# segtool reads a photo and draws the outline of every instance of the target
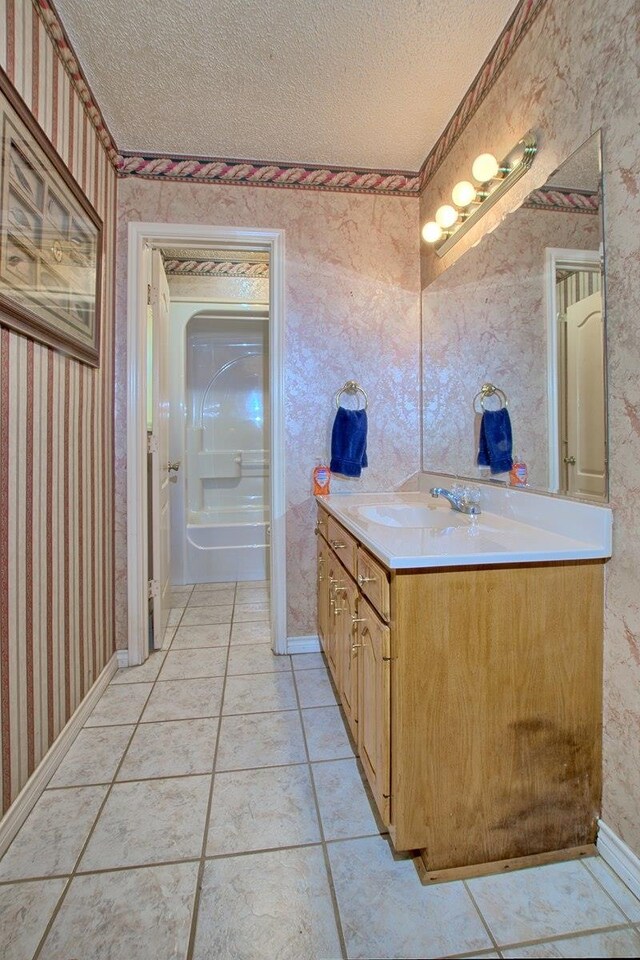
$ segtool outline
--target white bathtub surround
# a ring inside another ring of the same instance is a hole
[[[423,479],[427,490],[416,493],[392,493],[330,496],[319,498],[319,502],[391,569],[402,569],[508,563],[522,563],[603,558],[611,557],[611,512],[609,508],[539,496],[506,489],[482,488],[480,516],[472,517],[453,510],[444,498],[433,498],[428,491],[432,486],[451,487],[453,479],[431,473]]]
[[[269,388],[268,373],[269,335],[269,304],[220,304],[194,301],[171,303],[171,459],[182,463],[172,495],[171,525],[173,583],[201,583],[264,579],[268,577],[270,500],[270,462],[268,429]]]

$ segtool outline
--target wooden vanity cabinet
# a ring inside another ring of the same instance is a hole
[[[319,629],[326,656],[379,811],[397,851],[420,851],[416,862],[424,883],[473,875],[593,853],[601,792],[601,708],[603,609],[603,562],[589,561],[389,571],[356,541],[353,574],[342,563],[346,548],[334,552],[319,526],[318,558],[325,556],[329,579],[319,581]],[[335,518],[329,517],[333,538],[346,543]]]
[[[390,631],[388,626],[382,622],[368,602],[362,599],[359,605],[360,611],[358,635],[357,662],[359,708],[358,719],[358,745],[359,755],[381,818],[386,825],[390,824],[391,770],[390,733],[391,723],[390,666],[391,662]]]
[[[340,607],[336,617],[336,627],[337,669],[335,681],[340,695],[342,706],[355,742],[358,742],[359,701],[358,678],[358,650],[359,594],[355,583],[349,579],[340,593]]]

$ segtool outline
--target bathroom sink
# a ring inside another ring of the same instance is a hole
[[[489,522],[485,515],[473,516],[463,514],[448,507],[399,503],[387,504],[367,504],[354,507],[352,513],[356,522],[358,518],[374,524],[406,531],[418,531],[422,534],[438,537],[461,536],[476,536],[494,534],[498,532],[498,526]]]
[[[454,526],[459,527],[467,527],[472,521],[470,517],[449,509],[445,510],[435,507],[406,504],[369,504],[356,507],[357,512],[366,519],[372,522],[386,526],[405,528],[423,528],[442,529]]]

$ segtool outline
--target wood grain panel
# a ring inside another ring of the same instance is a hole
[[[346,569],[352,577],[356,576],[358,544],[354,537],[333,517],[329,515],[327,525],[327,537],[330,545]]]
[[[601,707],[603,611],[603,565],[598,562],[467,568],[396,576],[393,587],[393,783],[394,811],[399,811],[391,833],[398,849],[424,848],[429,871],[501,860],[593,843],[601,793]]]

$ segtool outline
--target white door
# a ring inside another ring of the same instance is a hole
[[[169,385],[169,351],[168,346],[170,301],[169,290],[160,252],[153,249],[151,257],[151,282],[150,297],[152,332],[151,412],[152,434],[150,443],[151,461],[151,577],[153,584],[153,617],[154,647],[161,647],[167,622],[170,603],[170,515],[171,465],[169,461],[169,418],[170,408]]]
[[[597,292],[568,307],[566,315],[566,414],[567,432],[564,459],[567,469],[567,492],[572,495],[604,499],[606,492],[606,438],[604,394],[604,347],[602,302],[601,293]]]

